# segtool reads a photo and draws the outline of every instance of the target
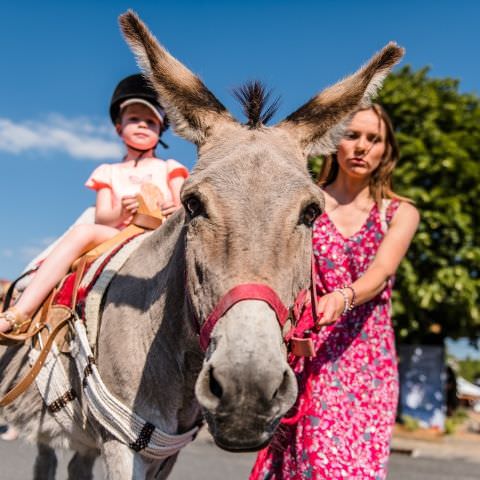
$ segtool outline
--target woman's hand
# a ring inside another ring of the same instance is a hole
[[[323,326],[331,324],[338,320],[342,314],[345,308],[345,300],[342,294],[338,291],[334,291],[323,296],[320,299],[317,306],[317,310],[319,319],[316,326]]]

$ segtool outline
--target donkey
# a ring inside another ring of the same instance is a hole
[[[217,446],[233,451],[259,450],[269,442],[282,416],[293,406],[297,393],[296,379],[287,362],[287,349],[279,319],[281,307],[293,304],[299,292],[310,285],[312,224],[323,209],[322,191],[312,182],[307,169],[307,156],[333,152],[353,111],[366,104],[404,51],[391,42],[356,73],[323,91],[274,127],[265,126],[274,109],[261,110],[266,97],[256,84],[239,92],[249,121],[240,125],[195,75],[166,51],[131,10],[120,17],[121,29],[145,74],[155,88],[176,133],[198,146],[198,161],[182,192],[183,208],[141,243],[114,277],[104,297],[101,325],[97,342],[96,363],[104,382],[116,398],[164,431],[173,434],[190,430],[204,414]],[[3,412],[29,439],[55,447],[68,447],[77,451],[69,478],[87,478],[94,456],[100,451],[104,459],[108,478],[118,480],[167,477],[175,461],[176,453],[164,461],[152,460],[119,441],[88,417],[92,430],[87,436],[81,425],[68,434],[62,430],[44,406],[34,387]],[[26,347],[6,350],[1,360],[2,390],[25,369]],[[255,293],[239,295],[233,302],[227,294],[242,285]],[[75,384],[75,370],[68,357],[64,360]],[[199,336],[196,324],[205,327]],[[84,403],[79,384],[79,403]]]

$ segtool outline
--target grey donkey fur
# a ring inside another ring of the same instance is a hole
[[[177,134],[198,145],[198,161],[181,194],[184,207],[140,245],[114,278],[106,295],[97,350],[97,363],[104,382],[120,400],[161,429],[171,433],[186,431],[199,421],[203,411],[215,441],[221,447],[235,451],[259,449],[269,441],[279,421],[296,400],[297,382],[286,360],[286,350],[274,312],[262,301],[242,301],[230,309],[215,326],[206,356],[200,349],[192,318],[204,321],[224,293],[237,284],[254,282],[267,284],[275,290],[286,306],[292,304],[298,292],[309,284],[311,245],[311,213],[323,209],[322,192],[311,180],[307,170],[307,156],[331,153],[353,111],[367,103],[395,63],[402,57],[404,51],[391,42],[358,72],[320,93],[273,128],[257,124],[253,127],[239,124],[198,78],[162,47],[132,11],[119,18],[125,37],[145,74],[154,86]],[[81,427],[66,434],[45,408],[34,386],[2,413],[31,441],[78,451],[68,478],[88,478],[93,459],[99,451],[104,458],[108,479],[167,478],[176,456],[163,463],[148,460],[111,437],[91,420],[95,433],[86,436]],[[1,362],[1,393],[25,371],[26,346],[4,350]],[[50,460],[42,462],[50,476],[38,474],[37,478],[54,478]],[[66,357],[65,363],[74,378],[74,367]],[[39,450],[52,459],[50,447]]]

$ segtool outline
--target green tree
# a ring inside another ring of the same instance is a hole
[[[441,336],[478,338],[480,334],[480,119],[480,99],[477,95],[459,92],[459,81],[451,78],[430,79],[428,67],[414,72],[408,65],[387,78],[378,100],[386,109],[394,123],[402,156],[394,175],[394,188],[396,192],[413,200],[421,213],[421,224],[407,255],[399,268],[394,295],[394,320],[398,340],[422,342],[430,335],[431,324],[441,324]],[[319,160],[314,158],[311,171],[318,172]]]
[[[474,383],[476,379],[480,378],[480,361],[467,357],[466,359],[457,361],[458,367],[458,374],[467,380]]]

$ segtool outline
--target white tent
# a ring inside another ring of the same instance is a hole
[[[480,387],[474,384],[459,376],[457,378],[457,396],[462,399],[471,400],[480,400]]]

